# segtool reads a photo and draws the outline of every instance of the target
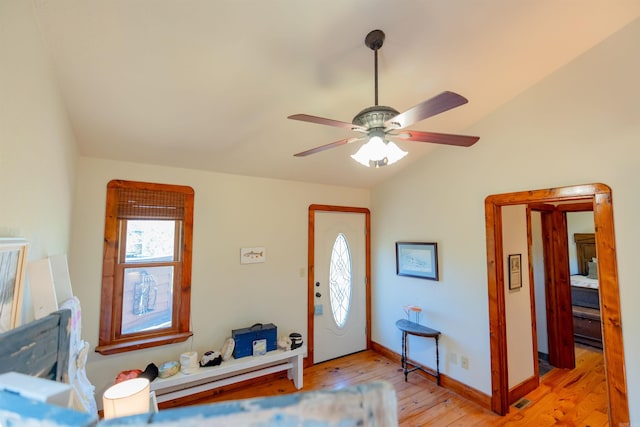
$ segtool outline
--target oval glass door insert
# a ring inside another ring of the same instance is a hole
[[[350,307],[352,292],[352,270],[351,257],[347,240],[343,234],[339,233],[334,243],[330,260],[329,283],[329,292],[331,309],[335,323],[340,329],[344,326],[348,317]]]

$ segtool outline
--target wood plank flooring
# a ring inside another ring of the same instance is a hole
[[[541,427],[556,425],[590,427],[608,427],[607,399],[603,356],[601,351],[584,346],[576,346],[576,370],[554,369],[542,377],[541,386],[524,397],[530,402],[521,409],[516,409],[513,404],[508,415],[502,417],[441,387],[436,386],[433,381],[417,373],[410,373],[406,383],[399,364],[373,351],[366,351],[316,365],[305,370],[303,391],[338,388],[378,380],[388,381],[394,386],[397,393],[399,425],[404,426],[521,426]],[[217,390],[187,404],[198,404],[228,400],[293,393],[298,391],[283,374],[241,388]]]

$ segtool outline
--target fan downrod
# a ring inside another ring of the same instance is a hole
[[[368,33],[365,39],[365,45],[371,49],[376,51],[382,47],[385,37],[385,33],[381,30],[377,29]]]

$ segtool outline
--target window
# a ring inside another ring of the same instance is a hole
[[[332,251],[330,262],[329,285],[329,292],[331,308],[334,320],[337,326],[341,328],[345,325],[350,307],[352,290],[351,257],[347,241],[344,235],[340,233],[335,240]]]
[[[191,258],[194,192],[191,187],[116,180],[112,180],[107,187],[99,343],[96,351],[103,354],[112,354],[183,341],[192,335],[189,322],[190,314]]]

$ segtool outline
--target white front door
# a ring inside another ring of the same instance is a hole
[[[366,349],[366,256],[365,215],[360,213],[326,212],[316,212],[315,218],[314,303],[314,363],[339,357]]]

